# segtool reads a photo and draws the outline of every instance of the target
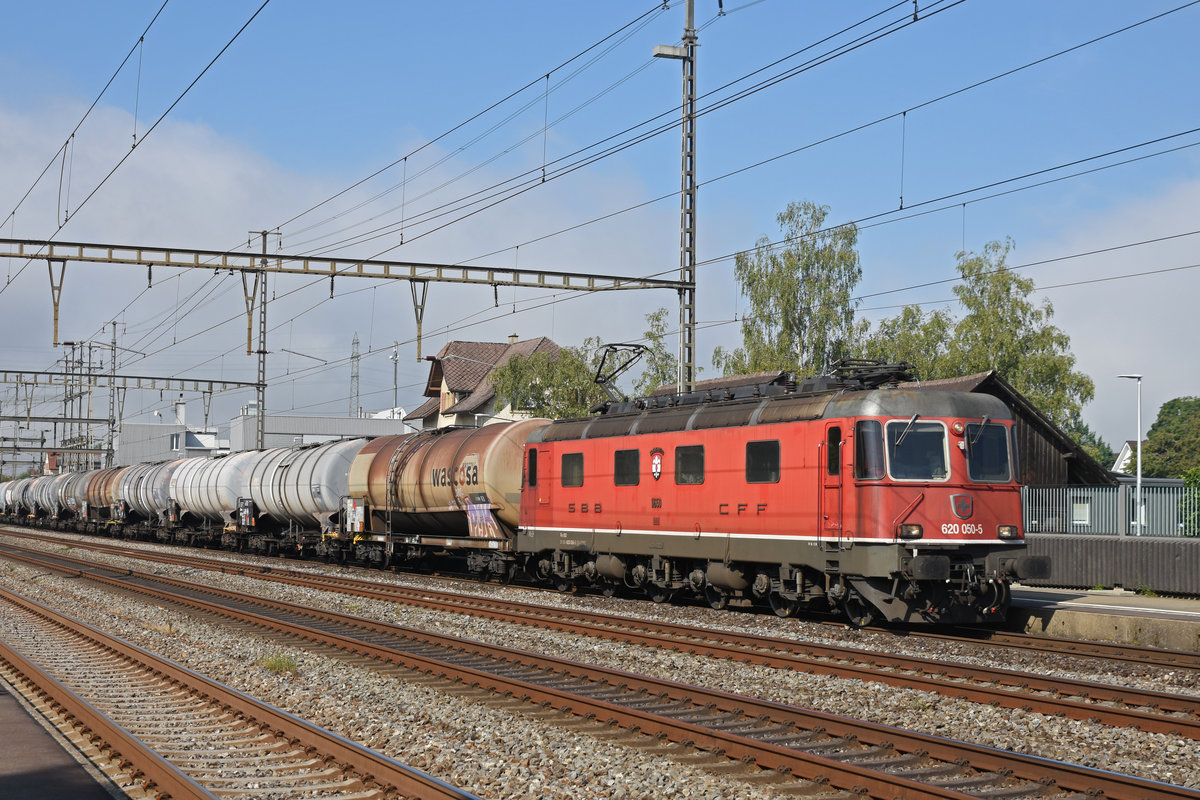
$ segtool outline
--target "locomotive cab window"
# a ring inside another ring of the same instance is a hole
[[[582,453],[564,453],[561,459],[561,473],[562,487],[582,487],[584,482],[584,461]]]
[[[967,448],[968,473],[971,481],[985,483],[1008,483],[1011,479],[1012,473],[1009,452],[1009,442],[1008,429],[1001,424],[989,423],[967,423],[964,436]]]
[[[780,443],[777,439],[768,441],[756,441],[748,442],[746,446],[746,483],[778,483],[780,479]]]
[[[877,480],[882,478],[885,471],[882,426],[878,420],[860,420],[856,424],[854,468],[854,475],[857,480]]]
[[[891,477],[896,480],[931,481],[945,481],[949,474],[946,447],[946,428],[941,422],[920,421],[915,414],[910,420],[890,420],[886,426],[887,459]]]
[[[703,484],[705,467],[704,460],[704,448],[701,444],[692,446],[681,446],[675,448],[675,483],[682,485],[692,485]]]
[[[617,450],[614,455],[614,482],[616,486],[635,486],[639,484],[639,451],[635,449],[629,450]]]

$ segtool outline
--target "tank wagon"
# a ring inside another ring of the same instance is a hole
[[[421,568],[448,561],[482,578],[524,577],[563,590],[639,593],[661,603],[673,597],[697,597],[715,607],[762,605],[785,617],[808,609],[839,611],[855,626],[876,620],[943,623],[999,622],[1006,612],[1013,579],[1048,577],[1049,560],[1025,555],[1011,412],[994,396],[895,386],[899,373],[885,369],[852,370],[795,385],[611,404],[600,414],[580,419],[539,419],[183,460],[12,482],[3,486],[2,510],[8,520],[270,553],[304,554],[391,568]]]

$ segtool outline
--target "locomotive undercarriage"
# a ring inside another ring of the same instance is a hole
[[[1011,580],[1020,577],[1038,577],[1045,565],[1029,557],[1010,558],[1004,549],[954,547],[951,555],[934,552],[919,554],[888,545],[790,547],[790,555],[802,558],[781,563],[761,560],[729,561],[678,554],[606,553],[558,548],[544,550],[529,557],[526,571],[531,580],[564,591],[634,592],[657,602],[687,598],[707,603],[714,608],[761,606],[785,617],[804,612],[833,611],[858,628],[877,622],[961,624],[1003,622],[1009,604]]]

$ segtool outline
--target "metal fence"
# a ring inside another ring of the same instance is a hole
[[[1067,533],[1106,536],[1200,537],[1200,488],[1179,486],[1143,486],[1140,513],[1135,513],[1136,491],[1134,486],[1122,485],[1117,487],[1083,486],[1055,487],[1023,487],[1022,492],[1025,529],[1027,533]]]

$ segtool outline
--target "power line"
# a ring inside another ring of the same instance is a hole
[[[50,159],[46,166],[34,181],[5,219],[5,223],[14,218],[18,210],[33,191],[74,138],[76,134],[90,115],[132,56],[134,52],[138,50],[144,39],[165,8],[169,0],[165,0],[125,57],[67,137],[63,144]]]
[[[540,75],[520,88],[515,90],[486,108],[476,113],[400,158],[393,161],[342,190],[277,225],[275,229],[281,229],[372,179],[402,163],[500,106],[532,87],[538,85],[544,78]],[[610,39],[643,20],[666,10],[666,4],[659,2],[649,10],[612,33],[604,37],[565,61],[546,74],[552,74],[567,66]]]
[[[452,215],[461,208],[479,204],[483,205],[423,233],[407,238],[410,242],[440,230],[549,182],[677,128],[677,120],[671,119],[641,133],[635,133],[639,129],[674,115],[679,110],[673,107],[668,110],[554,160],[543,166],[530,169],[461,198],[449,201],[413,217],[405,217],[404,226],[411,226],[419,217],[429,221]],[[901,17],[860,36],[848,44],[841,45],[784,73],[777,74],[731,98],[723,98],[696,112],[697,118],[762,90],[914,24],[912,16],[907,13]],[[705,99],[752,76],[792,58],[877,18],[884,13],[906,4],[901,2],[739,78],[701,96]],[[325,247],[365,243],[395,233],[400,223],[392,223],[330,244]],[[950,2],[945,8],[925,11],[924,20],[957,6],[966,0],[939,0],[934,6]],[[396,245],[371,256],[376,259],[401,245]],[[542,176],[542,169],[557,164],[555,171]],[[628,134],[633,134],[629,139],[608,144]],[[601,151],[585,155],[601,147]]]
[[[141,142],[135,143],[133,147],[125,153],[75,209],[76,215],[84,205],[86,205],[114,174],[136,150],[183,99],[217,61],[232,45],[268,4],[271,0],[264,0],[261,5],[160,116],[156,120],[143,135]],[[69,220],[65,220],[60,223],[56,222],[57,226],[54,232],[44,238],[51,241],[64,228]],[[16,278],[20,276],[35,257],[31,257],[18,271]],[[0,287],[0,294],[4,294],[11,282]]]

